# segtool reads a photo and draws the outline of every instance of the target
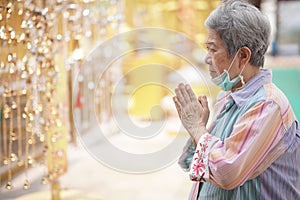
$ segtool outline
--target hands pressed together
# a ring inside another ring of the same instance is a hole
[[[193,140],[194,144],[197,145],[199,139],[203,134],[207,132],[206,127],[210,112],[206,96],[202,95],[197,99],[190,85],[186,84],[180,83],[175,91],[176,96],[172,97],[174,102],[181,121],[183,125],[190,135]]]

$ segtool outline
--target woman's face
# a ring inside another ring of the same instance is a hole
[[[211,78],[214,78],[223,73],[224,69],[228,70],[229,67],[233,59],[233,56],[232,58],[228,58],[227,50],[226,49],[218,33],[212,29],[208,29],[208,34],[206,42],[206,44],[208,52],[205,59],[205,63],[208,64]],[[235,59],[229,72],[231,78],[238,76],[239,72],[238,69],[238,65],[237,60],[239,59]]]

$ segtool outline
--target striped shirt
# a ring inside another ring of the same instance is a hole
[[[189,139],[179,160],[181,167],[190,172],[190,177],[194,184],[190,195],[190,199],[231,199],[271,199],[269,200],[284,199],[289,200],[300,199],[300,128],[290,105],[286,97],[272,82],[272,75],[271,71],[262,69],[260,73],[247,82],[243,89],[233,92],[221,92],[218,97],[215,107],[213,120],[206,133],[201,137],[195,149],[190,138]]]

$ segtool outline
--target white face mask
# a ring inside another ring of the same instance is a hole
[[[231,90],[235,85],[241,81],[242,82],[242,86],[239,88],[237,89],[242,89],[245,85],[245,83],[241,74],[243,71],[245,67],[246,66],[244,66],[239,75],[231,80],[230,79],[229,71],[231,68],[235,59],[238,54],[238,50],[237,52],[234,57],[234,58],[231,63],[228,69],[228,71],[226,70],[224,70],[224,72],[218,76],[212,79],[212,82],[216,84],[218,86],[222,88],[222,90],[227,91]]]

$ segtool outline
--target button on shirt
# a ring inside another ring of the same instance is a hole
[[[190,172],[190,177],[194,184],[189,199],[268,199],[272,200],[279,199],[300,199],[300,128],[292,109],[286,97],[272,82],[272,75],[271,71],[262,69],[261,72],[248,81],[243,89],[233,92],[221,92],[218,98],[215,106],[213,122],[208,129],[208,133],[205,133],[200,139],[195,149],[190,138],[189,139],[179,160],[180,167]]]

